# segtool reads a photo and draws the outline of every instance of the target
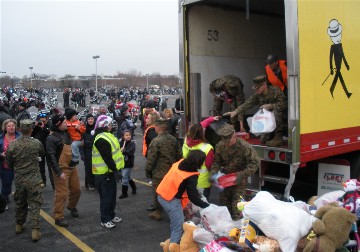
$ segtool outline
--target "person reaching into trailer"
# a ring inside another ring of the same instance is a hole
[[[260,159],[256,151],[245,140],[236,137],[234,127],[228,124],[224,124],[218,131],[218,135],[221,137],[221,141],[216,145],[214,161],[211,167],[211,174],[210,181],[213,181],[213,176],[221,170],[225,174],[237,173],[236,185],[225,188],[220,194],[220,205],[223,205],[227,207],[234,221],[242,218],[242,213],[238,210],[237,206],[240,196],[244,196],[248,177],[254,174],[260,167]]]
[[[281,146],[283,142],[282,137],[282,131],[284,127],[283,120],[287,106],[286,98],[283,92],[277,87],[272,86],[268,85],[266,74],[261,76],[258,76],[253,79],[254,84],[252,88],[255,90],[255,94],[251,96],[240,106],[233,111],[225,113],[224,116],[229,115],[232,117],[239,115],[241,118],[241,126],[240,131],[245,132],[243,124],[243,119],[246,111],[254,107],[254,106],[258,106],[272,112],[273,110],[276,122],[276,126],[275,130],[271,133],[267,133],[261,134],[260,140],[261,144],[265,144],[273,147],[277,146]]]
[[[205,208],[209,206],[209,204],[201,199],[196,187],[197,185],[199,170],[204,162],[206,157],[205,153],[200,150],[191,150],[186,158],[174,163],[157,188],[157,197],[159,202],[164,210],[170,218],[170,228],[171,232],[170,239],[170,251],[180,251],[180,240],[183,234],[183,230],[184,216],[183,209],[190,201],[201,208]]]

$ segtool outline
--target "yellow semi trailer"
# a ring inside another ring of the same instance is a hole
[[[288,130],[283,146],[274,148],[259,144],[254,138],[249,140],[262,158],[262,169],[249,185],[256,190],[267,189],[271,183],[285,185],[280,193],[286,198],[296,193],[294,185],[299,182],[299,190],[306,191],[301,197],[307,197],[312,194],[323,193],[320,189],[331,190],[341,185],[341,181],[349,177],[359,178],[360,170],[360,30],[359,22],[360,1],[349,0],[191,0],[179,0],[180,49],[180,74],[184,89],[185,113],[181,122],[181,132],[185,132],[189,125],[200,121],[202,117],[210,116],[213,105],[213,98],[209,90],[210,81],[229,74],[240,77],[244,84],[245,97],[249,97],[254,92],[251,88],[253,77],[265,73],[265,59],[268,54],[272,53],[287,61],[288,73]],[[248,113],[255,113],[256,108]]]

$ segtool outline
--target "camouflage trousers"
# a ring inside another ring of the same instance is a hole
[[[161,206],[158,200],[157,196],[158,196],[156,192],[157,187],[158,187],[162,180],[162,178],[152,178],[152,182],[153,196],[153,203],[156,209],[160,209],[161,207]]]
[[[16,190],[14,195],[15,205],[15,209],[16,213],[15,216],[16,220],[16,224],[20,224],[21,225],[25,223],[27,216],[29,210],[30,212],[30,227],[33,229],[40,229],[40,209],[43,202],[42,192],[41,190],[40,183],[36,185],[32,183],[24,184],[26,183],[16,183]]]
[[[237,204],[240,200],[240,196],[244,197],[246,189],[246,184],[242,185],[238,185],[225,188],[221,193],[220,191],[220,200],[219,198],[220,205],[225,206],[227,207],[230,213],[233,220],[237,220],[241,218],[242,218],[242,214],[240,210],[238,210],[237,205]]]

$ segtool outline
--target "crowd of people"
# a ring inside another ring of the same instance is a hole
[[[279,135],[282,129],[282,113],[286,108],[285,84],[281,89],[267,84],[282,75],[281,81],[285,81],[282,72],[286,63],[278,61],[277,56],[269,55],[268,60],[267,72],[277,64],[281,67],[280,71],[254,78],[256,94],[245,100],[241,78],[234,76],[227,76],[216,80],[210,84],[210,90],[215,96],[214,110],[216,114],[197,124],[191,125],[181,146],[177,138],[177,126],[180,112],[184,110],[184,103],[181,96],[176,100],[174,108],[168,108],[166,98],[161,104],[149,95],[144,95],[140,101],[140,111],[141,129],[143,133],[142,144],[142,153],[146,160],[144,170],[146,177],[150,179],[153,190],[153,201],[147,208],[150,218],[158,221],[162,220],[162,211],[170,217],[171,243],[179,245],[184,219],[183,209],[189,201],[201,208],[208,207],[214,176],[220,171],[225,174],[236,173],[236,184],[226,188],[220,192],[220,204],[226,206],[234,220],[239,220],[242,216],[236,205],[240,197],[245,194],[245,189],[248,177],[254,174],[260,167],[260,159],[254,149],[243,139],[236,137],[235,129],[245,130],[242,121],[246,110],[257,104],[276,113],[277,126],[274,136],[262,136],[262,142],[274,146],[279,145]],[[26,103],[20,101],[17,118],[7,117],[6,109],[0,106],[0,120],[3,132],[0,139],[1,200],[5,201],[5,207],[0,207],[0,211],[4,211],[9,203],[14,177],[16,190],[14,195],[16,216],[16,234],[22,233],[29,205],[30,212],[30,226],[32,230],[32,241],[38,241],[41,236],[39,222],[42,199],[41,189],[48,185],[44,166],[48,167],[49,179],[54,192],[53,217],[57,226],[66,227],[70,224],[64,218],[65,208],[69,210],[73,218],[79,217],[77,206],[81,194],[79,173],[77,167],[80,161],[82,151],[85,170],[85,187],[91,191],[97,190],[99,194],[100,216],[100,224],[105,228],[114,228],[122,219],[115,211],[117,196],[117,183],[122,182],[120,200],[128,197],[128,190],[130,185],[132,194],[137,194],[137,187],[131,175],[131,171],[137,158],[135,155],[134,128],[123,127],[119,124],[117,133],[113,134],[113,117],[109,116],[106,107],[97,114],[87,114],[84,121],[79,120],[76,110],[68,107],[67,96],[68,90],[64,90],[64,113],[57,113],[50,118],[50,113],[39,108],[36,121],[31,120]],[[226,123],[218,129],[217,133],[221,140],[214,147],[205,138],[205,130],[212,123],[221,119],[223,101],[230,103],[232,112],[228,112],[232,119],[230,124]],[[126,110],[121,112],[122,120],[126,120]],[[29,151],[23,152],[24,145]],[[109,111],[116,102],[108,107]]]

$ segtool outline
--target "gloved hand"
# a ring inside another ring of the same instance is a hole
[[[242,172],[237,172],[236,185],[243,185],[244,182],[244,178]]]
[[[152,177],[152,171],[150,170],[145,170],[146,174],[146,177],[151,179]]]
[[[269,111],[273,110],[273,105],[271,104],[265,104],[260,107],[260,108],[265,109]]]
[[[114,173],[115,179],[118,184],[122,178],[122,176],[121,172],[117,171],[115,172]]]

